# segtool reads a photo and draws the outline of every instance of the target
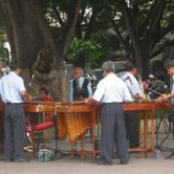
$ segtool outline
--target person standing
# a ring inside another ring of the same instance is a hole
[[[143,100],[142,96],[143,94],[143,90],[141,89],[139,84],[136,78],[136,77],[138,73],[136,67],[130,62],[129,61],[126,65],[126,73],[123,73],[125,74],[121,76],[121,78],[126,84],[128,88],[131,95],[133,101]],[[129,146],[132,148],[138,147],[139,145],[139,123],[138,112],[136,111],[128,111],[130,112],[125,112],[125,121],[126,125],[127,139],[129,142]]]
[[[23,105],[23,101],[24,99],[28,100],[28,95],[25,88],[23,80],[20,76],[21,70],[19,63],[15,62],[14,62],[9,65],[10,69],[10,73],[4,76],[3,76],[1,80],[0,81],[0,94],[1,98],[5,105],[4,125],[5,137],[5,155],[4,160],[7,162],[13,161],[16,162],[23,162],[28,161],[24,158],[23,154],[24,142],[24,133],[25,121]]]
[[[173,126],[173,138],[174,136],[174,60],[172,59],[167,59],[164,63],[164,68],[167,70],[167,74],[172,77],[172,85],[171,92],[168,94],[163,94],[159,97],[154,100],[157,102],[169,102],[167,101],[171,100],[173,107],[172,105],[171,116],[173,118],[171,118]],[[174,159],[174,152],[171,153],[171,154],[165,157],[167,159]]]
[[[83,69],[79,67],[76,67],[73,72],[73,79],[71,83],[70,90],[70,101],[83,100],[85,98],[92,96],[92,91],[91,82],[90,84],[89,79],[85,78],[84,75]]]
[[[124,112],[122,107],[122,103],[125,101],[129,102],[132,101],[130,94],[126,85],[114,72],[115,72],[115,67],[113,62],[112,61],[108,61],[103,64],[104,76],[104,78],[99,82],[93,96],[88,98],[84,99],[84,102],[87,103],[95,104],[101,103],[101,130],[102,128],[101,137],[101,145],[102,155],[99,159],[97,163],[102,164],[112,165],[113,154],[114,148],[114,144],[115,142],[116,151],[121,164],[127,164],[129,159],[129,155],[127,147],[126,137],[126,133],[124,119]]]

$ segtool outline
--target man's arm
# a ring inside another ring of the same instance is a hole
[[[26,90],[22,90],[21,93],[21,95],[24,101],[27,101],[32,100],[32,96],[28,93],[27,92]]]
[[[70,82],[70,87],[69,100],[72,101],[73,101],[73,81]]]
[[[96,106],[101,105],[101,103],[95,100],[91,97],[84,99],[84,102],[87,104],[96,105],[98,105]]]
[[[88,84],[87,88],[88,90],[88,94],[90,98],[93,94],[92,88],[91,84]]]

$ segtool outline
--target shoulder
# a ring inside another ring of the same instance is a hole
[[[97,86],[102,86],[106,84],[106,78],[103,78],[103,79],[99,81]]]
[[[120,79],[124,80],[128,78],[128,72],[124,72],[126,71],[119,73],[117,75]]]
[[[22,77],[17,75],[16,75],[15,79],[20,83],[23,83],[24,82]]]

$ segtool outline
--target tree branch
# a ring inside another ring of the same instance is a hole
[[[126,3],[125,0],[118,0],[119,4],[120,7],[125,20],[126,25],[128,29],[130,36],[131,39],[134,46],[135,47],[139,47],[139,37],[138,37],[135,29],[134,26],[130,11],[130,9],[128,8]]]
[[[165,36],[170,32],[174,30],[174,18],[170,18],[172,19],[167,23],[169,23],[168,27],[167,27],[163,29],[161,29],[161,30],[158,34],[156,38],[157,43],[158,42]]]
[[[61,17],[60,18],[60,14],[56,8],[56,7],[53,3],[52,8],[54,16],[57,20],[63,29],[64,27],[65,29],[65,25]]]
[[[98,13],[97,14],[94,7],[92,11],[93,11],[93,12],[89,22],[88,27],[86,31],[85,38],[89,38],[89,37],[92,32],[93,25],[95,20]]]
[[[62,49],[63,47],[63,55],[64,55],[67,49],[67,48],[69,45],[73,36],[75,29],[78,17],[81,3],[81,0],[73,0],[72,3],[72,7],[69,14],[67,18],[69,19],[67,23],[66,29],[64,37],[63,45]]]
[[[165,4],[166,0],[156,0],[155,3],[153,11],[155,11],[155,7],[157,10],[155,14],[153,13],[152,12],[153,16],[151,15],[150,14],[149,18],[151,21],[150,28],[149,26],[149,31],[154,32],[155,32],[160,23],[161,19],[162,18],[166,3]]]
[[[117,35],[118,39],[119,39],[120,43],[122,43],[123,46],[128,53],[129,51],[129,46],[124,39],[121,34],[117,25],[114,20],[111,20],[112,27]]]

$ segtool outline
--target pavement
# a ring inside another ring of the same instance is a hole
[[[172,174],[174,170],[174,159],[165,159],[165,156],[169,155],[174,149],[174,142],[172,134],[167,130],[163,127],[161,132],[160,130],[157,137],[156,135],[156,149],[155,153],[147,152],[149,153],[140,152],[142,153],[130,153],[130,162],[126,165],[121,165],[118,159],[114,158],[112,166],[103,166],[96,164],[95,160],[90,156],[86,156],[83,161],[77,154],[73,157],[68,153],[58,153],[56,157],[53,161],[45,162],[40,162],[35,158],[31,158],[30,162],[22,163],[17,163],[0,161],[0,174],[39,174],[37,173],[44,174],[50,174],[54,173],[61,174],[116,174],[164,174],[164,173],[168,174]],[[58,148],[62,152],[61,149],[70,149],[70,143],[65,140],[61,142],[58,142],[58,146],[56,146],[56,142],[53,136],[47,140],[47,149],[53,149]],[[89,137],[87,140],[87,144],[90,145]],[[30,156],[30,153],[25,153]],[[51,132],[50,135],[54,135]]]
[[[120,165],[116,159],[114,160],[114,164],[111,166],[104,166],[98,165],[91,159],[87,159],[84,161],[77,157],[72,158],[68,156],[55,159],[54,161],[48,162],[39,162],[35,159],[33,159],[29,162],[25,163],[14,163],[10,162],[8,163],[4,162],[0,162],[0,173],[3,174],[39,174],[37,173],[46,174],[50,173],[65,174],[94,174],[98,173],[103,174],[154,174],[165,174],[163,173],[171,174],[173,173],[174,165],[174,159],[172,160],[167,160],[162,157],[157,159],[152,157],[144,157],[140,155],[139,157],[131,157],[129,164],[125,165]]]
[[[140,153],[130,153],[130,162],[126,165],[121,165],[118,159],[114,158],[112,166],[102,166],[97,164],[94,159],[90,156],[86,156],[84,160],[81,160],[80,156],[76,155],[73,157],[68,153],[57,153],[56,157],[53,161],[45,162],[40,162],[35,158],[31,158],[30,162],[21,163],[17,163],[0,161],[0,173],[3,174],[39,174],[37,173],[46,174],[50,173],[65,174],[94,174],[98,173],[103,174],[156,174],[162,174],[166,173],[168,174],[172,174],[174,169],[174,159],[165,159],[165,156],[170,154],[169,150],[164,151],[156,150],[155,154],[142,152]],[[54,148],[55,144],[54,140],[47,143],[50,149]],[[69,144],[64,142],[61,146],[64,148],[68,148]],[[27,153],[28,156],[31,156],[31,153]],[[60,143],[59,146],[60,148]]]

